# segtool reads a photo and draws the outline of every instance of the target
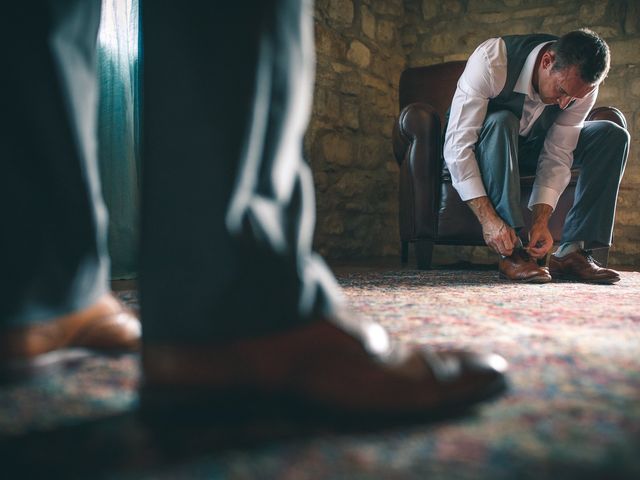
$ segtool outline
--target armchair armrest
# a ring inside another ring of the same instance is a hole
[[[408,105],[401,111],[393,133],[393,142],[394,154],[400,167],[400,183],[399,187],[400,203],[400,228],[401,238],[406,241],[413,241],[419,239],[434,239],[436,234],[442,166],[441,153],[441,123],[437,111],[430,105],[423,103],[413,103]]]

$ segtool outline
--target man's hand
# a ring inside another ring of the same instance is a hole
[[[545,256],[553,246],[553,239],[548,227],[548,222],[553,210],[551,206],[544,204],[537,204],[533,206],[533,223],[529,233],[529,243],[527,250],[533,258],[541,258]]]
[[[517,243],[517,237],[513,228],[509,226],[498,216],[488,198],[485,196],[469,200],[467,203],[470,207],[482,225],[484,239],[486,244],[495,251],[504,256],[511,256]]]
[[[512,254],[517,242],[517,237],[515,231],[510,227],[500,218],[496,216],[496,220],[487,221],[482,224],[483,232],[483,238],[488,246],[498,253],[504,256],[509,256]]]

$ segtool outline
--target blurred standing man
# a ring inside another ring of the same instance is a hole
[[[392,345],[382,326],[345,313],[340,290],[326,265],[311,249],[314,214],[311,172],[302,158],[302,142],[311,106],[314,61],[311,2],[292,0],[260,0],[218,3],[205,0],[184,3],[154,0],[144,3],[142,13],[144,56],[144,116],[141,293],[144,377],[143,408],[170,407],[172,415],[191,412],[190,402],[211,407],[205,398],[238,390],[271,396],[291,395],[308,405],[372,415],[433,414],[449,407],[470,405],[503,391],[506,362],[496,355],[455,351],[407,350]],[[2,49],[17,65],[4,75],[2,88],[11,121],[0,130],[3,165],[9,165],[0,190],[14,197],[0,203],[9,228],[1,250],[4,279],[13,282],[0,307],[3,366],[8,367],[77,347],[136,349],[139,333],[135,317],[94,307],[113,300],[109,293],[105,245],[106,221],[97,175],[95,139],[96,113],[95,45],[100,9],[100,0],[37,1],[42,13],[34,16],[34,3],[12,2],[2,13]],[[17,36],[27,41],[8,42]]]

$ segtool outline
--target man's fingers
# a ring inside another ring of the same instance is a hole
[[[516,239],[510,234],[513,232],[511,229],[507,228],[503,235],[501,239],[505,248],[505,249],[509,251],[508,255],[510,255],[515,247],[516,243]]]
[[[505,256],[508,256],[512,254],[513,250],[513,245],[511,244],[503,238],[498,238],[499,253]]]
[[[543,257],[546,252],[544,249],[540,248],[535,248],[531,247],[527,250],[531,256],[535,258],[539,258]]]

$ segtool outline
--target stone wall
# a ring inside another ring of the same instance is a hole
[[[398,102],[397,84],[405,63],[405,55],[399,38],[404,18],[403,0],[317,0],[315,17],[317,61],[316,85],[313,114],[306,140],[306,152],[315,174],[317,207],[316,248],[328,258],[350,258],[394,255],[398,250],[397,195],[397,167],[392,162],[391,132]]]
[[[600,92],[598,105],[612,105],[621,109],[627,118],[632,139],[629,160],[620,193],[611,260],[612,264],[640,265],[640,80],[638,76],[640,53],[640,2],[627,0],[319,0],[316,4],[317,80],[314,112],[307,138],[306,150],[316,177],[318,209],[317,248],[330,258],[347,258],[398,255],[397,196],[397,167],[393,162],[390,137],[394,117],[397,113],[397,87],[400,73],[404,68],[467,58],[477,45],[487,38],[507,34],[545,32],[559,35],[582,26],[592,28],[605,38],[612,50],[612,69]],[[487,248],[461,248],[437,247],[436,256],[443,262],[461,260],[496,261]]]

